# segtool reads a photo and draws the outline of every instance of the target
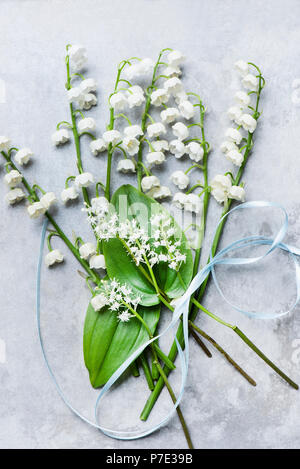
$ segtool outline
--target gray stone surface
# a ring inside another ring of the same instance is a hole
[[[106,103],[115,74],[115,65],[125,57],[135,55],[155,57],[163,46],[182,50],[187,56],[184,78],[187,87],[200,93],[209,110],[206,120],[207,137],[214,149],[210,157],[210,176],[229,167],[218,148],[228,123],[225,112],[232,102],[236,84],[232,63],[240,58],[253,61],[260,66],[266,78],[267,86],[262,99],[263,114],[255,139],[255,147],[244,176],[248,200],[265,199],[282,203],[290,215],[288,241],[299,245],[300,224],[299,183],[300,106],[291,82],[299,77],[300,5],[297,0],[272,0],[182,1],[177,0],[49,1],[1,1],[0,78],[6,86],[6,102],[0,105],[0,133],[9,135],[16,146],[31,146],[36,156],[25,174],[46,188],[60,192],[66,176],[75,172],[73,144],[59,151],[51,147],[50,136],[58,121],[69,117],[64,91],[65,71],[63,59],[65,43],[83,43],[89,52],[88,74],[99,80],[99,106],[89,114],[97,119],[99,135],[104,129],[108,118]],[[59,398],[44,365],[38,341],[35,314],[35,278],[41,223],[29,220],[22,205],[13,209],[0,205],[1,240],[0,261],[1,294],[0,448],[185,448],[185,441],[176,417],[162,430],[145,439],[128,442],[111,440],[73,416]],[[258,386],[252,389],[215,351],[211,360],[207,359],[192,340],[189,380],[182,407],[197,448],[296,448],[300,445],[299,393],[288,387],[227,329],[202,315],[197,321],[228,349],[257,381]],[[77,263],[68,254],[65,265],[43,274],[42,326],[48,353],[59,380],[73,404],[90,418],[97,393],[90,389],[82,357],[82,326],[89,295],[76,271]],[[241,271],[234,269],[219,269],[220,282],[230,298],[245,308],[281,312],[291,303],[295,293],[292,265],[283,254],[275,254],[261,266]],[[294,379],[300,381],[299,361],[300,333],[299,306],[289,316],[276,321],[251,320],[232,310],[211,285],[205,299],[206,307],[239,326]],[[130,379],[113,391],[102,412],[103,423],[124,428],[139,424],[138,416],[148,394],[142,377],[138,380]],[[248,233],[274,232],[278,222],[273,222],[270,212],[263,211],[258,215],[246,214],[228,223],[224,243]],[[81,230],[83,236],[92,238],[77,205],[67,210],[59,209],[56,214],[68,234]],[[104,177],[105,160],[93,158],[85,146],[85,167]],[[212,200],[207,237],[209,241],[221,209]],[[168,396],[164,394],[153,414],[152,423],[170,408]],[[172,382],[177,389],[180,375],[179,369]],[[128,179],[114,176],[114,185]],[[1,183],[0,197],[3,201],[6,190]],[[6,343],[6,360],[2,352]]]

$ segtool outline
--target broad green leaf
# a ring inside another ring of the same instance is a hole
[[[185,292],[191,281],[193,273],[193,258],[192,253],[188,245],[187,240],[182,230],[164,207],[156,201],[142,193],[130,185],[122,185],[114,194],[111,201],[120,217],[124,219],[133,217],[137,218],[139,224],[147,230],[149,229],[149,223],[151,216],[159,213],[163,213],[171,219],[176,232],[176,238],[181,240],[180,251],[186,255],[186,262],[182,264],[179,270],[179,274],[174,270],[169,268],[167,264],[161,263],[155,266],[154,271],[160,287],[170,298],[175,298],[182,295]],[[120,271],[116,273],[117,267],[114,270],[117,278],[122,282],[124,277]],[[135,266],[127,255],[127,263],[131,262],[134,268]]]
[[[83,347],[85,364],[89,372],[90,380],[93,387],[97,388],[104,385],[112,375],[127,358],[140,346],[147,341],[149,337],[145,328],[137,318],[131,318],[129,322],[125,323],[118,321],[116,313],[104,308],[104,309],[97,313],[89,303],[85,321]],[[158,304],[157,306],[149,308],[139,306],[138,311],[148,325],[153,334],[155,330],[159,319],[160,307]]]

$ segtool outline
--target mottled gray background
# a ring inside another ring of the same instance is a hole
[[[69,117],[64,88],[65,72],[63,56],[66,43],[80,43],[86,46],[89,58],[88,74],[99,80],[99,106],[89,114],[97,118],[98,134],[102,133],[108,118],[106,102],[115,74],[115,66],[122,58],[134,55],[155,57],[162,47],[178,48],[187,55],[184,78],[187,87],[200,93],[209,110],[206,120],[207,137],[214,149],[210,157],[210,176],[230,168],[218,149],[228,123],[225,112],[232,103],[236,85],[232,64],[239,58],[255,61],[265,74],[267,85],[262,100],[263,113],[255,139],[255,147],[244,177],[248,200],[265,199],[282,203],[290,215],[288,241],[299,245],[300,111],[298,94],[292,87],[293,79],[300,77],[300,3],[296,0],[246,0],[184,0],[102,0],[2,1],[0,21],[1,80],[5,83],[6,101],[0,104],[1,134],[8,134],[15,145],[32,147],[35,154],[33,164],[25,171],[29,178],[58,193],[63,186],[65,177],[74,172],[74,150],[72,144],[58,151],[51,146],[50,136],[58,121]],[[35,313],[35,280],[41,221],[30,221],[22,206],[7,208],[3,202],[0,207],[1,239],[1,305],[0,344],[6,346],[6,358],[2,352],[0,366],[0,448],[185,448],[186,444],[176,417],[161,431],[143,440],[128,442],[111,440],[73,416],[60,399],[50,379],[42,358],[37,336]],[[284,383],[229,331],[202,315],[197,321],[228,349],[257,381],[258,387],[252,388],[214,351],[212,359],[206,358],[192,340],[190,375],[182,407],[197,448],[296,448],[300,445],[299,394]],[[68,254],[65,265],[44,274],[42,310],[45,344],[59,381],[75,406],[90,418],[97,393],[90,389],[81,351],[82,325],[89,294],[76,272],[77,264]],[[235,269],[219,270],[220,282],[230,298],[245,308],[272,311],[284,311],[295,297],[292,267],[283,254],[274,254],[264,265],[239,272]],[[300,381],[300,331],[299,306],[289,316],[277,321],[251,320],[230,309],[211,285],[205,300],[205,306],[239,326],[294,379]],[[138,416],[148,392],[142,378],[128,381],[113,392],[103,411],[103,423],[124,428],[138,424]],[[245,214],[229,224],[223,243],[247,233],[273,233],[280,222],[271,222],[273,213],[262,211],[259,215]],[[79,206],[67,210],[59,209],[56,215],[69,235],[75,230],[92,239]],[[104,160],[94,158],[85,150],[85,166],[101,177],[105,168]],[[169,398],[165,394],[153,413],[152,423],[169,409]],[[220,207],[212,200],[208,240],[220,213]],[[180,374],[179,369],[172,381],[177,388]],[[2,201],[7,190],[1,183],[0,188]],[[118,177],[118,182],[126,181],[126,176]]]

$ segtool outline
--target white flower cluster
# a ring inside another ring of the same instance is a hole
[[[105,270],[106,268],[104,255],[97,252],[97,248],[96,247],[93,243],[87,242],[88,243],[83,243],[79,248],[79,253],[81,258],[87,261],[89,261],[89,266],[94,269],[98,270],[100,269]]]
[[[85,110],[89,110],[93,106],[97,105],[97,98],[94,93],[97,88],[97,84],[94,78],[88,78],[87,79],[83,79],[79,85],[75,87],[71,87],[67,92],[67,96],[69,103],[76,103],[80,109]]]
[[[243,187],[239,186],[232,185],[231,179],[229,175],[216,175],[210,184],[211,188],[211,193],[217,202],[221,204],[227,202],[228,198],[243,202],[245,201],[245,191]]]
[[[101,286],[96,289],[95,294],[91,301],[91,304],[95,311],[100,311],[103,307],[108,307],[112,312],[116,312],[118,319],[122,322],[128,322],[135,315],[130,312],[130,308],[135,311],[141,300],[141,298],[133,293],[132,289],[126,284],[121,284],[114,279],[109,281],[102,281]]]
[[[34,219],[37,218],[45,213],[53,204],[57,202],[57,198],[53,192],[48,192],[44,194],[43,195],[39,201],[30,204],[27,208],[28,213],[30,217]]]

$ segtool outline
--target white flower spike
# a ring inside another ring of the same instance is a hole
[[[233,106],[232,108],[231,106],[227,112],[227,116],[228,114],[229,119],[235,122],[239,125],[241,124],[241,122],[242,110],[237,106]]]
[[[64,257],[60,250],[56,249],[51,251],[45,256],[45,262],[47,266],[48,267],[52,266],[57,263],[62,263],[64,259]]]
[[[169,149],[169,144],[167,140],[158,140],[151,142],[151,144],[155,151],[168,151]]]
[[[92,106],[96,106],[97,104],[97,97],[92,93],[82,94],[78,102],[79,108],[84,110],[88,110],[91,109]]]

